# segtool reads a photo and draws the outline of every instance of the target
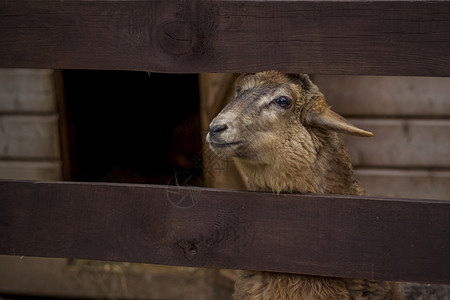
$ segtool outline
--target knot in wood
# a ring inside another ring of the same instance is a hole
[[[187,241],[183,240],[177,244],[179,245],[179,246],[183,252],[184,256],[185,256],[186,260],[190,261],[194,259],[194,258],[197,254],[197,249],[198,241],[195,240],[191,241]]]
[[[161,25],[157,33],[157,38],[160,46],[164,52],[174,55],[182,55],[190,52],[193,46],[194,36],[193,32],[188,23],[177,21],[171,21]]]

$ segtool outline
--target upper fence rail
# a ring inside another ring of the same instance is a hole
[[[401,75],[450,76],[450,1],[362,1],[358,0],[338,1],[257,1],[247,0],[151,1],[145,0],[125,1],[121,0],[97,1],[72,0],[66,1],[42,0],[0,1],[0,67],[60,68],[126,70],[139,70],[155,72],[191,73],[210,72],[254,72],[269,69],[276,69],[287,73]]]

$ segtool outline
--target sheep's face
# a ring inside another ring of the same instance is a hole
[[[213,151],[219,155],[225,157],[233,156],[249,160],[266,162],[269,158],[265,156],[274,151],[274,144],[279,143],[281,136],[285,136],[295,123],[296,131],[306,130],[301,124],[299,115],[302,105],[303,91],[297,80],[274,71],[245,75],[236,81],[234,98],[211,123],[207,139]]]
[[[342,117],[328,109],[325,99],[316,86],[309,79],[307,75],[285,75],[275,71],[269,71],[248,75],[243,75],[236,81],[234,99],[211,121],[210,130],[206,138],[212,150],[218,155],[224,157],[235,157],[260,163],[269,164],[284,155],[283,151],[300,151],[299,147],[309,151],[314,148],[314,143],[317,138],[311,130],[312,127],[362,136],[372,136],[372,134],[357,128],[350,124]],[[292,144],[292,140],[298,141],[295,147],[286,147],[282,148],[283,144]]]

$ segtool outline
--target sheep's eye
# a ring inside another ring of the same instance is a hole
[[[275,102],[281,107],[286,109],[290,107],[292,102],[291,101],[288,97],[284,96],[280,96],[282,97],[277,98]]]

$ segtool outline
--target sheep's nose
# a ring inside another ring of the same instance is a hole
[[[221,125],[217,125],[210,127],[210,132],[211,134],[215,134],[223,131],[227,129],[229,127],[225,124],[219,124]]]

